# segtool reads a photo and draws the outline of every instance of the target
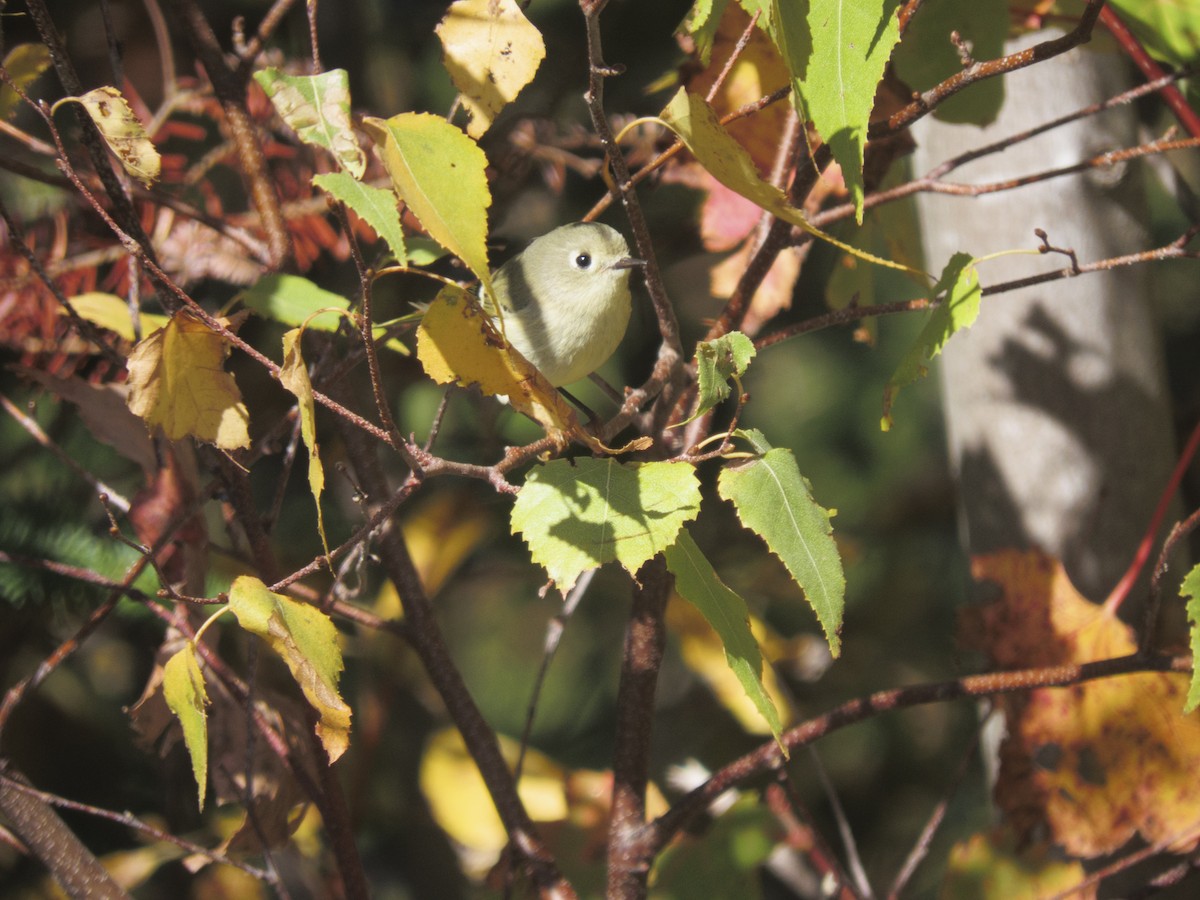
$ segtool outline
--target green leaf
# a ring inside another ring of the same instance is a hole
[[[491,199],[486,176],[487,158],[476,143],[459,129],[436,115],[406,112],[386,120],[366,118],[362,124],[374,142],[398,194],[434,239],[461,259],[481,282],[487,295],[492,293],[486,246],[487,212]]]
[[[349,301],[344,297],[321,288],[307,278],[285,274],[272,274],[263,277],[251,287],[239,295],[241,302],[256,313],[289,326],[300,326],[321,331],[335,331],[349,306]],[[320,310],[328,311],[315,315]]]
[[[1195,2],[1147,2],[1143,0],[1110,0],[1110,4],[1135,34],[1152,56],[1176,66],[1189,65],[1200,57],[1200,9]]]
[[[332,763],[348,748],[351,710],[339,695],[337,688],[343,665],[337,630],[330,618],[316,608],[269,591],[261,581],[249,576],[239,576],[229,590],[229,606],[242,627],[266,641],[286,664],[309,702],[319,715],[316,731]]]
[[[302,354],[301,341],[302,329],[296,328],[285,333],[283,337],[284,361],[279,374],[280,383],[297,398],[301,424],[301,435],[309,456],[308,478],[311,492],[316,506],[317,526],[328,565],[329,561],[329,549],[324,525],[321,498],[324,486],[324,473],[316,438],[315,405],[312,386]]]
[[[349,79],[346,70],[336,69],[312,76],[288,76],[271,66],[253,74],[254,78],[264,90],[282,119],[302,141],[329,151],[344,169],[356,178],[363,177],[366,165],[365,156],[356,138],[351,121]]]
[[[877,89],[894,46],[899,41],[898,0],[810,0],[806,3],[787,0],[771,0],[767,29],[789,69],[793,80],[793,98],[799,98],[805,118],[812,121],[831,148],[855,204],[857,222],[862,223],[864,188],[862,172],[867,128]]]
[[[409,264],[403,231],[395,194],[391,191],[364,184],[349,174],[344,172],[314,175],[312,183],[349,207],[381,237],[386,241],[399,266],[405,266]]]
[[[5,57],[3,65],[9,76],[16,85],[27,92],[29,87],[48,67],[51,61],[49,48],[45,44],[37,43],[27,43],[14,46]],[[15,112],[21,102],[19,95],[6,83],[0,83],[0,120],[8,120]]]
[[[1200,653],[1200,565],[1195,565],[1183,579],[1180,591],[1182,597],[1188,598],[1186,609],[1188,619],[1191,624],[1191,647],[1193,655],[1193,670],[1192,679],[1185,705],[1185,712],[1192,713],[1200,703]]]
[[[736,433],[750,442],[760,456],[746,463],[725,467],[718,478],[718,494],[735,505],[741,523],[763,538],[770,550],[779,557],[802,590],[821,624],[834,657],[840,654],[840,630],[844,606],[845,580],[841,561],[830,524],[830,513],[813,500],[810,483],[801,475],[791,450],[781,448],[771,449],[761,431],[747,430]]]
[[[684,523],[695,518],[700,508],[700,487],[692,465],[668,462],[620,463],[612,459],[581,458],[574,461],[556,460],[533,469],[519,492],[511,514],[512,532],[523,534],[535,562],[544,567],[561,592],[569,591],[581,573],[615,560],[633,574],[650,558],[674,544]]]
[[[697,418],[728,398],[731,391],[730,380],[744,374],[756,351],[751,340],[743,333],[735,331],[708,342],[702,342],[697,346],[696,355],[698,379],[699,404],[696,412],[686,422]]]
[[[982,296],[973,256],[959,252],[950,259],[933,291],[934,295],[946,292],[942,302],[931,311],[921,332],[901,362],[885,389],[884,396],[884,413],[881,424],[882,430],[888,431],[893,423],[892,408],[899,390],[927,374],[927,363],[940,353],[954,333],[973,324],[978,315]]]
[[[697,54],[704,67],[709,64],[714,43],[721,17],[729,0],[697,0],[676,30],[676,34],[686,34],[691,36],[694,42]]]
[[[198,789],[198,806],[202,810],[204,806],[207,782],[207,724],[205,708],[208,702],[203,675],[196,658],[194,645],[189,642],[166,662],[163,673],[163,693],[168,707],[180,722],[183,732],[185,745],[191,760],[194,775]]]
[[[697,608],[721,638],[729,666],[778,741],[783,730],[780,716],[762,680],[763,660],[759,646],[751,631],[748,608],[743,598],[722,582],[687,530],[683,528],[673,546],[667,549],[665,556],[668,569],[675,575],[677,592]]]
[[[959,52],[948,37],[955,31],[970,44],[974,59],[985,60],[997,58],[1004,54],[1004,42],[1009,33],[1009,5],[1007,0],[974,0],[969,5],[955,0],[924,0],[918,13],[913,18],[893,57],[898,76],[915,91],[925,91],[963,70]],[[979,81],[937,106],[933,113],[936,118],[949,122],[985,125],[995,120],[1004,101],[1004,78],[987,78]]]

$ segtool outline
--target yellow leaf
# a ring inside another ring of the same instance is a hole
[[[546,52],[540,32],[526,18],[515,0],[458,0],[452,4],[436,30],[443,46],[445,64],[455,86],[463,94],[463,102],[470,116],[467,132],[477,140],[488,130],[498,114],[533,78]]]
[[[337,630],[330,618],[316,608],[269,591],[261,581],[249,576],[239,576],[229,590],[229,606],[243,628],[265,640],[284,661],[308,700],[320,717],[316,729],[332,764],[348,748],[351,711],[339,694],[337,687],[343,665]]]
[[[71,304],[80,317],[102,328],[113,331],[126,340],[135,340],[135,334],[132,326],[129,305],[125,300],[115,295],[102,292],[87,292],[70,298]],[[139,312],[139,321],[142,335],[146,335],[165,326],[170,318],[164,315]],[[66,309],[59,307],[59,315],[67,315]]]
[[[10,79],[19,87],[27,91],[30,86],[49,67],[51,60],[49,48],[45,44],[37,43],[27,43],[14,46],[5,57],[3,65]],[[0,119],[7,120],[12,116],[21,101],[18,94],[6,83],[1,83],[0,88]]]
[[[451,286],[442,290],[426,312],[417,333],[417,354],[427,374],[438,384],[455,383],[465,387],[476,384],[486,395],[506,395],[514,407],[537,421],[551,437],[565,447],[568,436],[583,436],[574,411],[539,371],[501,338],[490,319],[470,294],[462,288]]]
[[[73,99],[82,104],[109,146],[127,172],[148,187],[159,177],[161,166],[160,155],[135,114],[117,88],[104,85],[76,98],[65,98],[58,103]]]
[[[1086,873],[1080,862],[1063,860],[1044,844],[1020,845],[1013,835],[998,830],[988,833],[978,833],[956,844],[951,850],[947,864],[947,871],[939,896],[945,900],[1039,900],[1046,897],[1065,895],[1075,900],[1093,900],[1096,895],[1095,886],[1071,891],[1084,881]]]
[[[1200,836],[1200,718],[1182,713],[1188,678],[1183,673],[1143,673],[1082,683],[1067,689],[1036,689],[1024,695],[1006,695],[1008,734],[1001,749],[1001,770],[994,794],[1022,835],[1048,826],[1052,840],[1076,856],[1089,858],[1116,851],[1138,833],[1147,843],[1173,843],[1177,852],[1195,846]],[[1132,630],[1103,607],[1093,604],[1077,593],[1058,560],[1037,552],[1004,551],[972,560],[975,578],[999,583],[1003,597],[964,616],[963,637],[1007,669],[1075,664],[1132,654],[1137,646]]]
[[[404,113],[385,120],[367,117],[363,121],[364,128],[373,141],[399,197],[417,217],[433,239],[460,258],[481,282],[487,295],[492,293],[486,245],[487,213],[491,198],[486,176],[487,158],[479,146],[458,128],[435,114]]]
[[[279,374],[280,383],[297,397],[301,423],[301,436],[308,450],[309,462],[308,476],[310,488],[316,507],[318,529],[326,557],[330,555],[323,520],[323,514],[320,500],[324,485],[324,475],[315,428],[315,406],[312,386],[302,354],[300,343],[302,328],[296,328],[285,333],[283,337],[284,361]]]
[[[194,645],[190,642],[167,660],[163,672],[163,694],[168,707],[180,722],[198,789],[198,807],[203,810],[207,784],[207,724],[205,708],[208,702],[203,675],[196,658]]]
[[[248,413],[233,377],[222,368],[229,347],[223,337],[185,311],[172,317],[165,327],[145,338],[135,346],[128,359],[129,408],[151,427],[161,427],[168,438],[174,441],[189,434],[226,450],[249,447]]]

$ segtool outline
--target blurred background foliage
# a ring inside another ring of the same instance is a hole
[[[776,664],[796,721],[876,689],[951,678],[975,670],[954,648],[955,611],[973,594],[958,536],[934,380],[905,391],[891,433],[879,431],[883,387],[921,322],[895,316],[877,323],[872,340],[840,328],[794,339],[761,353],[744,381],[751,398],[744,421],[793,451],[819,502],[838,511],[833,523],[846,565],[848,587],[843,657],[828,665],[819,629],[780,563],[740,527],[713,491],[716,469],[705,467],[706,503],[694,534],[719,572],[781,641]],[[40,788],[105,808],[128,810],[204,842],[228,827],[226,810],[196,814],[190,768],[179,747],[162,761],[136,747],[125,710],[138,699],[161,638],[161,625],[130,600],[115,617],[19,708],[5,735],[4,753]],[[557,595],[540,596],[544,576],[508,529],[509,504],[480,482],[438,479],[401,511],[416,562],[432,591],[453,652],[487,719],[503,735],[520,735],[549,620],[561,609]],[[347,789],[369,875],[378,898],[474,896],[418,788],[424,742],[446,722],[413,657],[390,636],[345,628],[344,695],[356,711],[350,752],[337,767]],[[868,871],[885,881],[896,870],[972,744],[978,713],[969,703],[946,703],[878,717],[821,741],[814,750],[842,802]],[[532,746],[566,769],[607,769],[630,580],[612,566],[600,572],[568,626],[537,713]],[[383,117],[405,110],[448,111],[454,96],[433,33],[445,2],[321,3],[319,25],[323,65],[348,69],[356,108]],[[118,579],[136,554],[110,537],[108,520],[92,489],[6,415],[0,422],[0,545],[7,552],[74,563]],[[30,672],[106,595],[105,590],[21,566],[0,565],[0,678],[5,689]],[[693,758],[712,770],[759,743],[682,659],[676,635],[663,672],[651,778],[671,797],[667,769]],[[690,6],[688,0],[613,1],[604,18],[606,55],[627,72],[607,82],[607,107],[620,115],[656,114],[667,94],[645,89],[675,71],[684,58],[671,34]],[[549,119],[561,130],[586,129],[584,28],[575,0],[536,0],[527,12],[546,38],[547,58],[536,79],[483,143],[492,160],[503,160],[512,127],[527,115]],[[639,190],[689,349],[721,306],[708,293],[708,271],[716,259],[698,241],[698,194],[674,183]],[[492,212],[493,234],[511,242],[495,261],[557,224],[577,219],[603,194],[602,183],[567,172],[560,190],[529,165],[505,170]],[[3,370],[3,393],[31,413],[68,456],[128,497],[142,487],[138,469],[90,437],[75,412]],[[537,429],[508,410],[461,392],[452,395],[436,448],[446,458],[491,463],[504,445],[533,440]],[[1191,421],[1199,414],[1196,342],[1200,328],[1189,271],[1165,265],[1155,269],[1179,417]],[[388,355],[384,371],[400,431],[425,438],[442,395],[411,359]],[[989,822],[982,773],[973,764],[911,895],[932,896],[950,843]],[[304,564],[321,551],[303,473],[294,470],[272,535],[283,571]],[[114,3],[127,75],[151,109],[161,101],[158,53],[140,3]],[[96,3],[56,3],[55,13],[86,86],[111,82]],[[260,888],[217,866],[194,878],[179,866],[161,866],[148,875],[139,897],[251,896]],[[332,545],[362,520],[330,421],[318,415],[331,486],[325,514]],[[653,318],[643,290],[623,349],[604,370],[611,384],[639,383],[648,372],[656,346]],[[791,308],[774,326],[820,314],[841,254],[820,246],[807,259]],[[798,793],[826,837],[837,833],[815,758],[800,752],[790,769]],[[0,843],[0,893],[40,897],[47,889],[39,868]],[[275,862],[297,885],[330,864],[317,853],[314,821]],[[97,855],[131,848],[126,829],[88,816],[63,814]],[[257,409],[289,402],[262,372],[235,359],[231,368]],[[386,616],[398,613],[398,602],[366,559],[356,600]],[[306,275],[328,289],[355,293],[352,265],[322,257]],[[234,15],[254,23],[268,4],[206,3],[217,35],[228,35]],[[667,879],[678,897],[753,896],[749,877],[726,894],[712,881]],[[293,14],[275,41],[281,60],[308,55],[306,22]],[[255,466],[251,477],[263,508],[270,504],[281,470],[272,456]],[[381,295],[384,316],[423,296],[423,286],[397,279]],[[241,569],[236,559],[213,553],[207,590],[221,591]],[[211,308],[219,308],[235,290],[214,280],[192,289]],[[4,17],[7,44],[36,39],[22,17]],[[911,296],[911,284],[882,278],[876,302]],[[0,173],[0,193],[18,202],[30,184]],[[223,541],[218,505],[210,503],[209,532]],[[273,325],[251,322],[244,334],[256,344]],[[731,840],[724,819],[704,847]],[[664,863],[664,871],[689,871],[686,857]],[[194,66],[177,41],[181,74]],[[1165,236],[1177,233],[1178,221],[1156,222]],[[760,820],[742,831],[754,835],[773,826]],[[599,393],[583,399],[607,410]]]

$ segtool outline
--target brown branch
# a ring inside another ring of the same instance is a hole
[[[518,796],[515,780],[501,752],[496,734],[483,717],[449,652],[433,609],[410,556],[402,533],[393,518],[381,526],[375,546],[383,569],[397,590],[403,607],[406,626],[405,635],[446,706],[482,776],[511,843],[522,858],[537,888],[545,896],[574,897],[574,891],[562,876]],[[374,509],[390,494],[374,445],[359,431],[348,427],[344,420],[337,420],[356,479]]]
[[[101,900],[128,900],[129,896],[116,882],[99,861],[37,792],[24,789],[24,779],[11,768],[9,761],[0,759],[0,811],[11,829],[43,864],[66,893],[73,897]]]
[[[1084,663],[967,676],[953,681],[922,684],[882,691],[841,704],[829,712],[789,729],[782,737],[782,744],[791,752],[833,732],[889,711],[965,698],[974,698],[1045,688],[1074,686],[1098,679],[1141,672],[1192,672],[1191,655],[1167,656],[1134,655]],[[680,799],[663,815],[648,825],[641,839],[639,860],[648,861],[722,793],[779,767],[784,761],[779,745],[772,740],[725,766],[702,785]]]
[[[929,90],[917,95],[913,101],[886,119],[873,123],[868,130],[868,139],[872,140],[887,136],[907,127],[965,88],[977,82],[1023,68],[1062,54],[1089,41],[1105,0],[1087,0],[1087,4],[1076,27],[1070,32],[1060,37],[1042,42],[1034,46],[994,60],[973,63]]]
[[[663,558],[657,557],[639,571],[625,637],[616,707],[617,718],[614,743],[612,815],[609,830],[607,858],[608,896],[611,900],[632,900],[645,897],[650,861],[640,856],[641,833],[645,825],[645,801],[656,690],[666,639],[665,611],[672,583]]]
[[[194,51],[203,64],[225,116],[226,125],[235,146],[242,174],[246,180],[249,194],[266,231],[272,269],[282,269],[292,257],[292,244],[275,184],[270,175],[263,150],[256,137],[253,123],[245,104],[246,77],[226,62],[224,53],[207,19],[195,0],[171,0],[171,6],[182,24]]]

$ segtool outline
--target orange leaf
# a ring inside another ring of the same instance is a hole
[[[1038,825],[1047,825],[1054,841],[1076,856],[1093,857],[1116,851],[1137,834],[1148,842],[1183,852],[1200,842],[1200,719],[1182,714],[1188,678],[1176,673],[1144,673],[1089,682],[1064,689],[1038,689],[1004,699],[1009,732],[1001,749],[1001,769],[995,792],[997,801],[1026,836]],[[1137,648],[1133,631],[1113,615],[1078,594],[1058,561],[1039,552],[1004,551],[972,560],[975,578],[999,583],[1003,597],[963,617],[965,640],[1005,668],[1037,667],[1088,662],[1130,654]]]

